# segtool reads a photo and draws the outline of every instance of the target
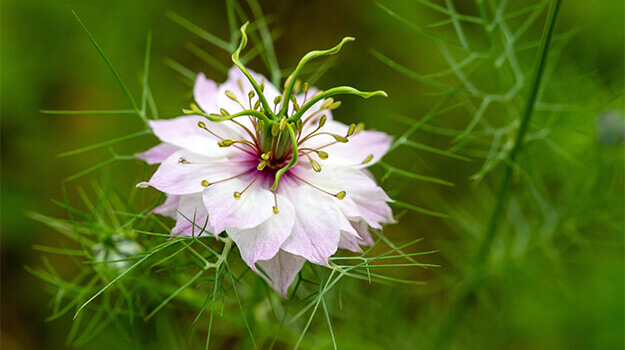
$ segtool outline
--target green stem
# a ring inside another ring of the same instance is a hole
[[[252,110],[246,110],[228,116],[214,115],[202,113],[195,111],[192,112],[194,113],[200,114],[213,122],[221,122],[231,120],[238,117],[243,116],[253,116],[259,119],[265,121],[266,125],[270,125],[270,123],[273,123],[266,115],[258,111]]]
[[[476,262],[480,264],[485,261],[488,255],[498,227],[505,202],[508,194],[509,186],[513,173],[514,165],[517,157],[522,147],[525,135],[528,129],[533,113],[539,91],[542,78],[546,63],[548,53],[556,22],[557,17],[562,0],[554,0],[550,9],[549,16],[544,29],[541,44],[535,64],[530,93],[522,115],[521,123],[516,136],[514,145],[505,162],[506,166],[504,177],[499,189],[498,199],[488,224],[486,233],[478,251],[476,258]]]
[[[557,17],[562,0],[554,0],[551,5],[541,40],[539,51],[535,62],[534,73],[527,102],[524,109],[514,145],[506,159],[506,167],[503,179],[499,187],[497,200],[487,226],[486,231],[475,258],[473,267],[466,278],[466,283],[448,316],[441,327],[432,345],[433,349],[445,348],[444,344],[449,341],[454,325],[460,320],[472,301],[475,297],[475,290],[480,286],[485,264],[488,258],[502,214],[508,193],[516,159],[522,147],[524,138],[529,126],[539,91],[550,45],[552,39]]]

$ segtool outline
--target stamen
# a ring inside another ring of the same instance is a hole
[[[245,193],[258,179],[263,173],[261,172],[259,172],[257,176],[240,192],[235,192],[234,194],[234,198],[238,200],[242,197],[240,196]]]
[[[237,98],[235,94],[231,91],[230,90],[226,90],[225,93],[227,97],[238,104],[244,110],[246,109]],[[241,91],[243,91],[242,86],[241,84],[240,89],[241,87]]]
[[[202,179],[201,184],[203,187],[207,187],[210,186],[210,182],[207,180],[203,180]]]
[[[272,209],[274,214],[278,214],[279,212],[277,200],[277,195],[275,191],[272,191],[274,198],[274,202],[275,204]]]
[[[363,161],[362,164],[366,164],[370,162],[373,158],[373,154],[368,155]]]
[[[223,108],[221,108],[220,111],[221,115],[224,116],[228,116],[231,114],[228,111]]]
[[[356,126],[353,122],[349,127],[347,132],[346,135],[347,136],[349,137],[350,136],[354,134],[356,127]]]
[[[328,191],[322,189],[312,184],[298,176],[294,174],[290,174],[294,177],[317,190],[318,190],[324,193],[337,198],[340,200],[344,199],[346,195],[346,191],[341,191],[335,194],[332,193]]]
[[[321,166],[316,161],[312,159],[308,153],[304,152],[299,152],[304,155],[309,159],[311,166],[315,172],[321,172]]]
[[[189,164],[189,163],[184,157],[180,157],[182,158],[179,158],[178,163],[179,164]]]
[[[361,122],[356,125],[356,130],[355,128],[354,134],[357,134],[364,130],[365,126],[365,124]]]
[[[273,103],[274,101],[274,113],[277,113],[277,107],[280,103],[282,99],[282,95],[281,97],[280,95],[275,97]]]
[[[261,121],[258,122],[256,126],[256,131],[259,132],[264,128],[265,124],[265,122],[261,120]]]

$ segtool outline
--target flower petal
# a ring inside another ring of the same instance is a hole
[[[280,183],[281,189],[295,206],[296,220],[293,227],[293,231],[281,248],[290,253],[299,255],[316,264],[328,266],[328,258],[336,252],[340,238],[339,211],[336,201],[332,196],[323,193],[301,182],[290,179],[285,179]]]
[[[381,228],[381,223],[394,223],[391,209],[386,202],[392,201],[387,195],[382,188],[379,187],[366,169],[349,168],[345,167],[334,168],[330,166],[324,168],[321,172],[317,173],[304,166],[299,166],[293,169],[296,175],[321,188],[331,193],[336,193],[344,190],[347,194],[343,200],[338,201],[338,205],[341,211],[352,221],[364,220],[371,226],[375,228]]]
[[[269,260],[277,254],[281,246],[291,233],[295,218],[295,211],[293,205],[287,198],[281,195],[277,195],[279,213],[273,215],[258,226],[247,229],[241,229],[230,227],[226,227],[226,231],[229,237],[233,239],[239,249],[243,259],[253,270],[257,272],[255,264],[257,260]]]
[[[170,217],[176,220],[178,206],[180,201],[180,196],[174,195],[167,195],[166,200],[161,205],[154,208],[151,213],[165,216]]]
[[[240,103],[248,109],[249,100],[248,93],[254,89],[247,78],[236,65],[233,65],[228,72],[228,79],[222,84],[219,87],[217,95],[217,104],[219,108],[223,108],[232,114],[244,110],[239,104],[228,97],[225,93],[227,89],[234,94]],[[268,103],[273,107],[273,99],[281,94],[271,83],[267,78],[249,69],[248,70],[258,85],[264,84],[264,95]],[[252,101],[252,107],[258,99],[257,95]],[[240,121],[243,121],[247,118],[239,118]]]
[[[205,130],[198,127],[198,122],[202,122],[215,134],[225,139],[238,138],[238,134],[234,133],[232,129],[223,123],[212,122],[201,116],[189,115],[166,120],[150,120],[149,123],[154,134],[162,141],[181,148],[187,149],[195,153],[212,157],[224,157],[241,150],[232,147],[228,148],[220,148],[217,144],[220,139]]]
[[[210,158],[193,153],[186,150],[180,150],[169,157],[163,162],[149,181],[149,185],[167,194],[182,195],[202,192],[206,188],[202,186],[202,181],[206,180],[212,183],[221,180],[234,176],[246,171],[246,169],[253,169],[256,164],[239,161],[231,161],[224,158],[218,159]],[[189,163],[185,164],[180,162],[181,157]]]
[[[175,226],[172,230],[172,233],[181,236],[191,237],[203,235],[205,236],[215,232],[212,226],[208,222],[208,214],[202,200],[201,194],[193,194],[193,195],[180,196],[180,202],[177,211],[177,221]]]
[[[268,281],[279,294],[286,298],[289,287],[307,260],[299,256],[280,250],[271,260],[261,260],[257,262],[258,266],[269,276],[270,280]]]
[[[193,92],[195,101],[202,110],[208,114],[218,112],[217,101],[217,97],[218,89],[217,85],[214,81],[207,78],[203,73],[199,73],[196,79]]]
[[[166,159],[172,154],[180,149],[179,147],[166,143],[162,143],[155,146],[144,152],[135,154],[135,157],[146,162],[151,165],[163,162]]]
[[[262,223],[273,215],[272,208],[274,204],[274,198],[272,192],[268,191],[269,186],[265,183],[264,179],[260,179],[250,186],[241,196],[239,200],[235,199],[233,194],[236,192],[242,192],[253,180],[257,173],[253,173],[209,186],[203,192],[203,200],[209,214],[210,223],[214,226],[216,233],[221,232],[227,227],[242,229],[252,228]]]
[[[322,164],[330,165],[340,167],[367,167],[377,162],[387,153],[390,148],[393,138],[387,134],[382,132],[371,130],[363,130],[357,134],[350,136],[347,143],[336,143],[330,135],[324,135],[316,136],[303,143],[306,147],[315,149],[319,148],[328,153],[329,157]],[[321,131],[345,136],[349,127],[342,123],[332,120],[328,120]],[[367,159],[367,163],[362,163]],[[371,159],[366,158],[371,157]]]

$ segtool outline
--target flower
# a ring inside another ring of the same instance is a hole
[[[151,128],[162,143],[136,156],[150,164],[161,164],[150,180],[139,186],[150,186],[167,194],[167,200],[153,212],[177,219],[172,234],[186,236],[225,232],[236,244],[244,261],[271,284],[284,297],[289,286],[306,261],[329,267],[329,259],[340,247],[359,253],[360,245],[374,244],[367,228],[380,228],[394,219],[387,202],[392,201],[377,184],[367,167],[375,163],[389,150],[392,138],[383,132],[364,130],[363,124],[347,126],[333,119],[331,111],[341,105],[329,96],[337,91],[368,97],[378,93],[363,93],[348,87],[337,88],[322,92],[304,83],[299,94],[295,72],[287,81],[285,90],[282,94],[262,76],[238,64],[229,69],[228,80],[219,86],[200,72],[194,86],[195,104],[181,116],[173,119],[149,121]],[[232,57],[236,64],[244,42]]]

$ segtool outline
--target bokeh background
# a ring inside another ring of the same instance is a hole
[[[623,181],[623,32],[623,1],[615,0],[595,2],[569,0],[563,2],[556,33],[575,33],[560,50],[542,95],[551,105],[536,116],[530,130],[548,130],[549,136],[528,143],[519,162],[525,176],[516,176],[484,281],[460,319],[447,323],[495,201],[494,189],[501,180],[503,167],[499,163],[478,182],[469,178],[481,170],[492,139],[477,137],[456,152],[474,159],[468,162],[417,150],[399,150],[388,157],[388,163],[414,172],[454,182],[454,188],[426,182],[385,181],[385,188],[404,201],[451,216],[445,219],[394,208],[402,216],[398,224],[386,228],[385,234],[399,245],[421,237],[425,240],[414,251],[440,250],[422,260],[442,267],[430,269],[415,268],[388,273],[428,283],[423,286],[353,284],[354,297],[333,308],[334,330],[339,348],[379,348],[416,349],[443,332],[454,348],[565,349],[577,348],[620,349],[624,346]],[[134,116],[62,116],[41,114],[40,109],[129,109],[125,96],[63,0],[6,0],[1,3],[2,228],[1,267],[2,349],[63,349],[72,315],[47,323],[52,297],[45,283],[26,271],[24,266],[41,266],[43,253],[33,249],[33,245],[59,245],[60,236],[50,228],[27,217],[28,211],[67,218],[67,212],[50,201],[62,199],[62,180],[108,158],[106,150],[59,158],[57,154],[141,130],[141,122]],[[432,88],[390,68],[372,54],[372,49],[423,75],[445,70],[445,61],[434,41],[415,32],[370,1],[345,0],[259,1],[278,37],[275,46],[281,68],[293,67],[301,55],[312,49],[330,47],[347,34],[358,40],[344,48],[330,70],[316,83],[323,88],[345,83],[366,90],[384,89],[390,94],[388,99],[345,98],[335,117],[346,122],[364,121],[369,126],[399,136],[405,129],[404,118],[421,119],[438,100]],[[111,1],[69,1],[134,94],[139,97],[146,34],[151,30],[153,39],[150,83],[161,117],[173,117],[191,101],[189,80],[166,64],[172,60],[221,82],[226,77],[189,51],[189,41],[228,64],[228,56],[166,17],[169,10],[225,39],[229,38],[224,1]],[[444,18],[417,0],[380,1],[385,6],[423,28]],[[118,162],[106,168],[110,180],[125,193],[145,176],[145,168],[137,162]],[[519,39],[519,62],[529,81],[536,47],[529,45],[541,37],[546,9]],[[473,118],[463,107],[438,117],[431,125],[462,131]],[[450,138],[432,128],[412,136],[414,140],[443,149],[451,147]],[[247,348],[245,329],[235,327],[220,334],[223,348]],[[328,331],[323,322],[308,333],[307,348],[331,348]],[[114,146],[119,153],[132,154],[157,143],[151,135]],[[72,201],[80,189],[100,179],[97,173],[65,184]],[[106,348],[115,342],[115,332],[110,330],[83,348]],[[457,12],[478,15],[472,1],[454,1]],[[453,26],[449,24],[430,29],[453,39]],[[482,36],[476,27],[466,26],[467,38],[479,42]],[[60,274],[70,278],[73,270],[61,261],[56,266]],[[495,125],[502,120],[496,107],[488,113],[489,122]],[[489,84],[489,73],[475,69],[475,80]],[[249,65],[263,74],[268,72],[258,59]],[[514,1],[509,12],[534,2]],[[151,344],[155,348],[175,348],[166,344]],[[432,1],[445,7],[445,1]]]

